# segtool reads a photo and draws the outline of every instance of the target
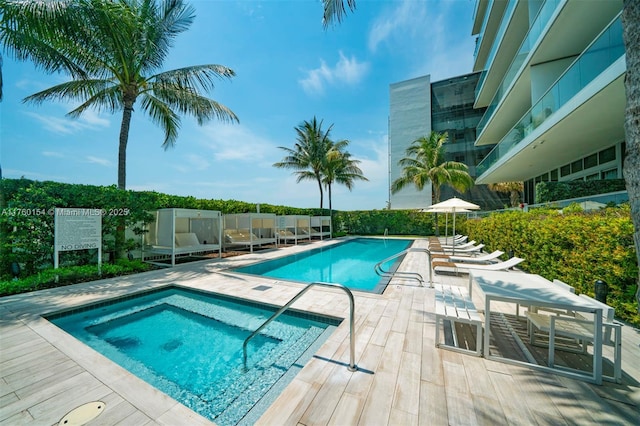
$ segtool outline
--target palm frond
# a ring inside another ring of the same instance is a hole
[[[153,122],[162,127],[165,133],[165,138],[162,146],[165,150],[174,146],[177,139],[181,121],[179,116],[174,112],[171,106],[154,96],[144,95],[142,101],[142,108],[147,111]]]
[[[325,29],[331,24],[337,21],[339,24],[342,20],[346,14],[345,1],[343,0],[323,0],[324,13],[323,16],[323,24]],[[347,5],[350,10],[354,11],[356,7],[356,0],[347,0]]]

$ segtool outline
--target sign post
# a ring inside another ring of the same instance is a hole
[[[58,269],[59,261],[59,253],[65,251],[98,249],[98,270],[101,271],[102,251],[102,244],[101,240],[102,230],[102,209],[68,208],[56,208],[54,219],[54,268]]]

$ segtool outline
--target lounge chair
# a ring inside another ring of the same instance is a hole
[[[455,274],[461,273],[468,273],[469,270],[482,270],[497,271],[510,269],[525,260],[517,257],[513,257],[505,261],[487,264],[478,264],[454,262],[433,261],[432,265],[434,272],[451,272]]]
[[[440,244],[442,248],[447,248],[451,249],[455,247],[456,249],[461,248],[465,248],[472,247],[477,242],[474,240],[471,241],[463,244],[457,244],[453,245],[447,244]]]
[[[462,244],[466,241],[468,240],[468,236],[464,236],[459,234],[454,237],[435,237],[438,241],[439,242],[443,244]]]
[[[449,261],[453,262],[470,263],[491,263],[504,253],[499,250],[494,251],[494,252],[480,256],[460,256],[454,255],[448,256]]]
[[[480,252],[484,247],[484,244],[480,244],[476,246],[472,246],[464,248],[458,248],[456,247],[455,249],[451,248],[443,247],[441,250],[441,252],[449,253],[450,252],[453,254],[471,254]]]

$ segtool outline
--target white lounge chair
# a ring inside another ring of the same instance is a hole
[[[480,244],[476,246],[472,246],[464,248],[460,248],[456,247],[455,250],[452,248],[448,248],[444,247],[442,248],[443,252],[447,253],[458,254],[470,254],[480,252],[483,247],[484,249],[484,244]]]
[[[435,272],[452,272],[457,274],[461,272],[466,273],[470,270],[482,270],[497,271],[510,269],[525,260],[517,257],[513,257],[505,261],[487,264],[478,264],[454,262],[449,262],[435,261],[431,263]]]
[[[473,240],[463,244],[457,244],[453,245],[449,244],[441,244],[441,247],[446,249],[447,248],[451,249],[455,247],[457,249],[461,248],[459,249],[471,247],[477,242],[474,240]]]
[[[495,260],[499,258],[505,252],[498,250],[494,251],[494,252],[480,256],[461,256],[453,255],[449,256],[448,260],[452,262],[471,263],[477,263],[482,264],[491,263]]]

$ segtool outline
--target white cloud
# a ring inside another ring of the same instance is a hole
[[[47,151],[43,151],[42,154],[43,156],[48,157],[64,158],[64,154],[57,152]]]
[[[333,68],[329,66],[322,60],[319,68],[307,71],[306,77],[298,81],[307,94],[323,94],[326,85],[337,85],[341,84],[354,85],[359,83],[369,70],[369,64],[366,62],[360,62],[353,56],[347,58],[341,50],[339,53],[340,58]]]
[[[98,164],[106,167],[110,167],[112,165],[111,161],[110,161],[106,159],[93,156],[87,156],[86,158],[86,162],[93,164]]]
[[[241,125],[221,124],[217,123],[201,127],[201,131],[202,137],[200,142],[213,153],[214,160],[219,161],[235,161],[246,162],[256,164],[265,158],[270,150],[273,150],[276,144],[266,138],[255,134],[249,129]],[[201,161],[205,161],[201,156]]]
[[[73,134],[85,130],[91,130],[108,127],[110,124],[109,120],[102,118],[96,113],[92,111],[87,111],[80,117],[76,119],[72,119],[65,117],[59,117],[50,115],[46,115],[32,112],[26,112],[25,114],[33,118],[41,123],[45,129],[54,133],[66,135]]]
[[[427,2],[418,2],[410,0],[404,0],[390,12],[386,9],[373,24],[369,34],[368,48],[374,53],[381,43],[393,38],[406,38],[410,35],[430,33],[429,28],[433,25],[433,21],[427,18],[427,11],[429,7],[435,7]]]
[[[453,0],[434,2],[419,2],[412,0],[391,3],[395,6],[382,12],[374,22],[369,33],[368,46],[370,51],[375,52],[383,46],[391,52],[400,52],[414,64],[411,68],[406,70],[406,78],[412,78],[430,73],[432,81],[438,81],[442,79],[471,72],[473,59],[473,39],[467,34],[452,30],[452,28],[463,24],[459,23],[467,17],[459,15],[470,12],[469,8],[460,6],[460,2]]]

